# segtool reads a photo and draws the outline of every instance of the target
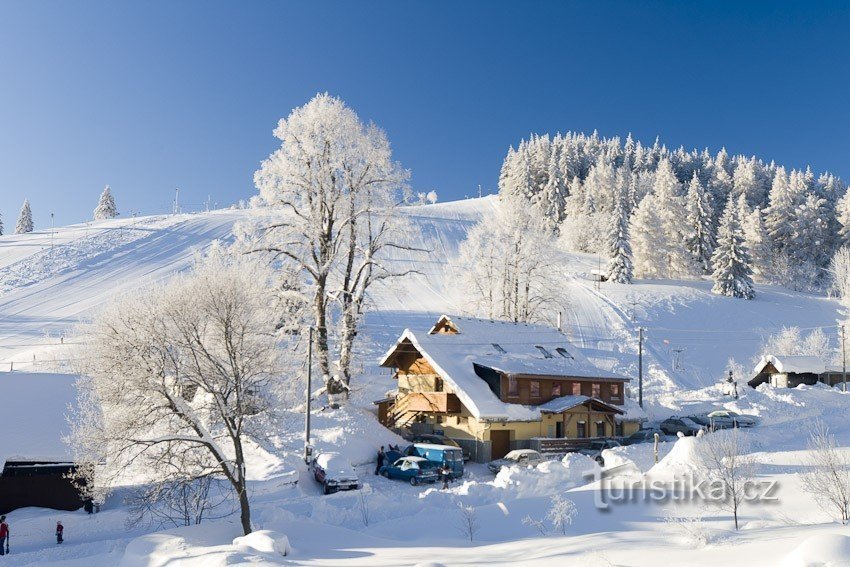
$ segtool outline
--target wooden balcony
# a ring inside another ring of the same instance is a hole
[[[442,413],[459,413],[461,410],[461,402],[455,394],[443,392],[412,392],[398,398],[396,402],[396,407],[401,408],[405,411],[429,412]]]

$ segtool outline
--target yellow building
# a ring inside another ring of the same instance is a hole
[[[638,430],[643,415],[635,403],[625,397],[628,378],[601,369],[592,364],[559,330],[543,326],[467,318],[453,318],[443,315],[432,328],[424,332],[407,329],[379,363],[383,366],[396,369],[397,393],[377,402],[379,418],[387,427],[412,430],[416,433],[438,431],[456,440],[478,461],[500,458],[512,449],[525,448],[554,451],[583,446],[591,439],[626,436]]]

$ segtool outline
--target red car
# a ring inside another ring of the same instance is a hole
[[[310,468],[316,481],[323,485],[323,493],[327,495],[340,490],[349,490],[358,489],[362,486],[354,470],[345,458],[334,452],[330,452],[320,454],[311,461]]]

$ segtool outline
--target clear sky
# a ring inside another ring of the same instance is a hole
[[[412,170],[415,190],[436,190],[443,201],[495,190],[500,163],[508,147],[530,132],[597,131],[606,136],[627,134],[649,143],[658,135],[669,146],[721,148],[799,167],[808,164],[850,178],[850,40],[850,12],[846,3],[714,2],[338,2],[80,1],[0,0],[0,211],[9,230],[25,197],[31,199],[37,228],[49,226],[49,211],[63,224],[89,219],[103,185],[111,184],[121,211],[164,212],[179,186],[182,201],[197,208],[210,196],[213,202],[228,204],[253,196],[252,173],[277,144],[271,133],[277,120],[321,90],[341,97],[363,117],[386,129],[398,160]]]

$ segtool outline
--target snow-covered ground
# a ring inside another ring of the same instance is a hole
[[[448,491],[412,487],[371,475],[376,446],[399,441],[375,421],[371,402],[393,387],[389,374],[374,363],[405,327],[428,328],[440,313],[462,312],[463,299],[450,276],[458,246],[474,223],[489,218],[499,202],[493,197],[409,208],[406,212],[414,245],[429,252],[397,252],[391,261],[400,267],[415,267],[420,273],[376,289],[358,352],[359,371],[351,404],[344,411],[317,410],[312,420],[317,448],[345,451],[365,481],[362,502],[356,492],[323,496],[298,461],[303,416],[294,414],[274,449],[255,449],[250,469],[256,527],[269,532],[232,543],[240,534],[237,518],[227,518],[192,527],[153,533],[157,527],[125,527],[126,512],[119,493],[96,515],[29,509],[10,513],[13,537],[8,564],[105,565],[217,565],[243,563],[310,565],[424,565],[434,562],[449,565],[653,565],[663,563],[697,565],[808,565],[821,553],[823,565],[847,565],[850,532],[829,520],[800,488],[801,457],[806,451],[805,424],[820,418],[837,431],[843,448],[850,448],[850,433],[844,433],[850,395],[823,387],[754,391],[742,386],[740,400],[728,399],[717,385],[731,356],[748,367],[764,338],[784,326],[815,327],[834,325],[839,316],[835,300],[759,285],[754,302],[714,296],[707,281],[641,281],[631,286],[603,283],[598,287],[587,277],[600,260],[587,254],[563,254],[564,283],[573,303],[563,322],[564,330],[595,364],[637,377],[637,328],[646,328],[645,356],[647,409],[653,418],[722,406],[762,417],[762,424],[747,433],[755,447],[760,478],[779,482],[779,504],[744,507],[741,532],[733,532],[728,512],[692,506],[675,507],[675,515],[701,516],[706,544],[697,547],[681,525],[664,521],[671,503],[623,504],[602,512],[593,505],[597,492],[582,474],[596,465],[576,456],[531,470],[505,470],[496,479],[481,465],[470,465],[468,478]],[[30,370],[44,372],[65,369],[73,346],[63,340],[72,326],[111,297],[166,278],[190,266],[193,256],[216,241],[233,239],[233,225],[257,213],[249,210],[226,210],[201,214],[126,219],[71,226],[32,234],[0,237],[0,387]],[[651,444],[617,449],[607,456],[609,467],[633,476],[667,474],[688,468],[691,454],[688,440],[661,444],[661,463],[655,466]],[[563,493],[577,504],[579,514],[565,535],[542,535],[522,519],[545,517],[551,496]],[[475,506],[479,527],[472,543],[460,531],[457,502]],[[51,543],[51,528],[59,518],[66,525],[66,544]],[[289,555],[284,559],[276,550],[285,547],[280,533],[289,537]]]

